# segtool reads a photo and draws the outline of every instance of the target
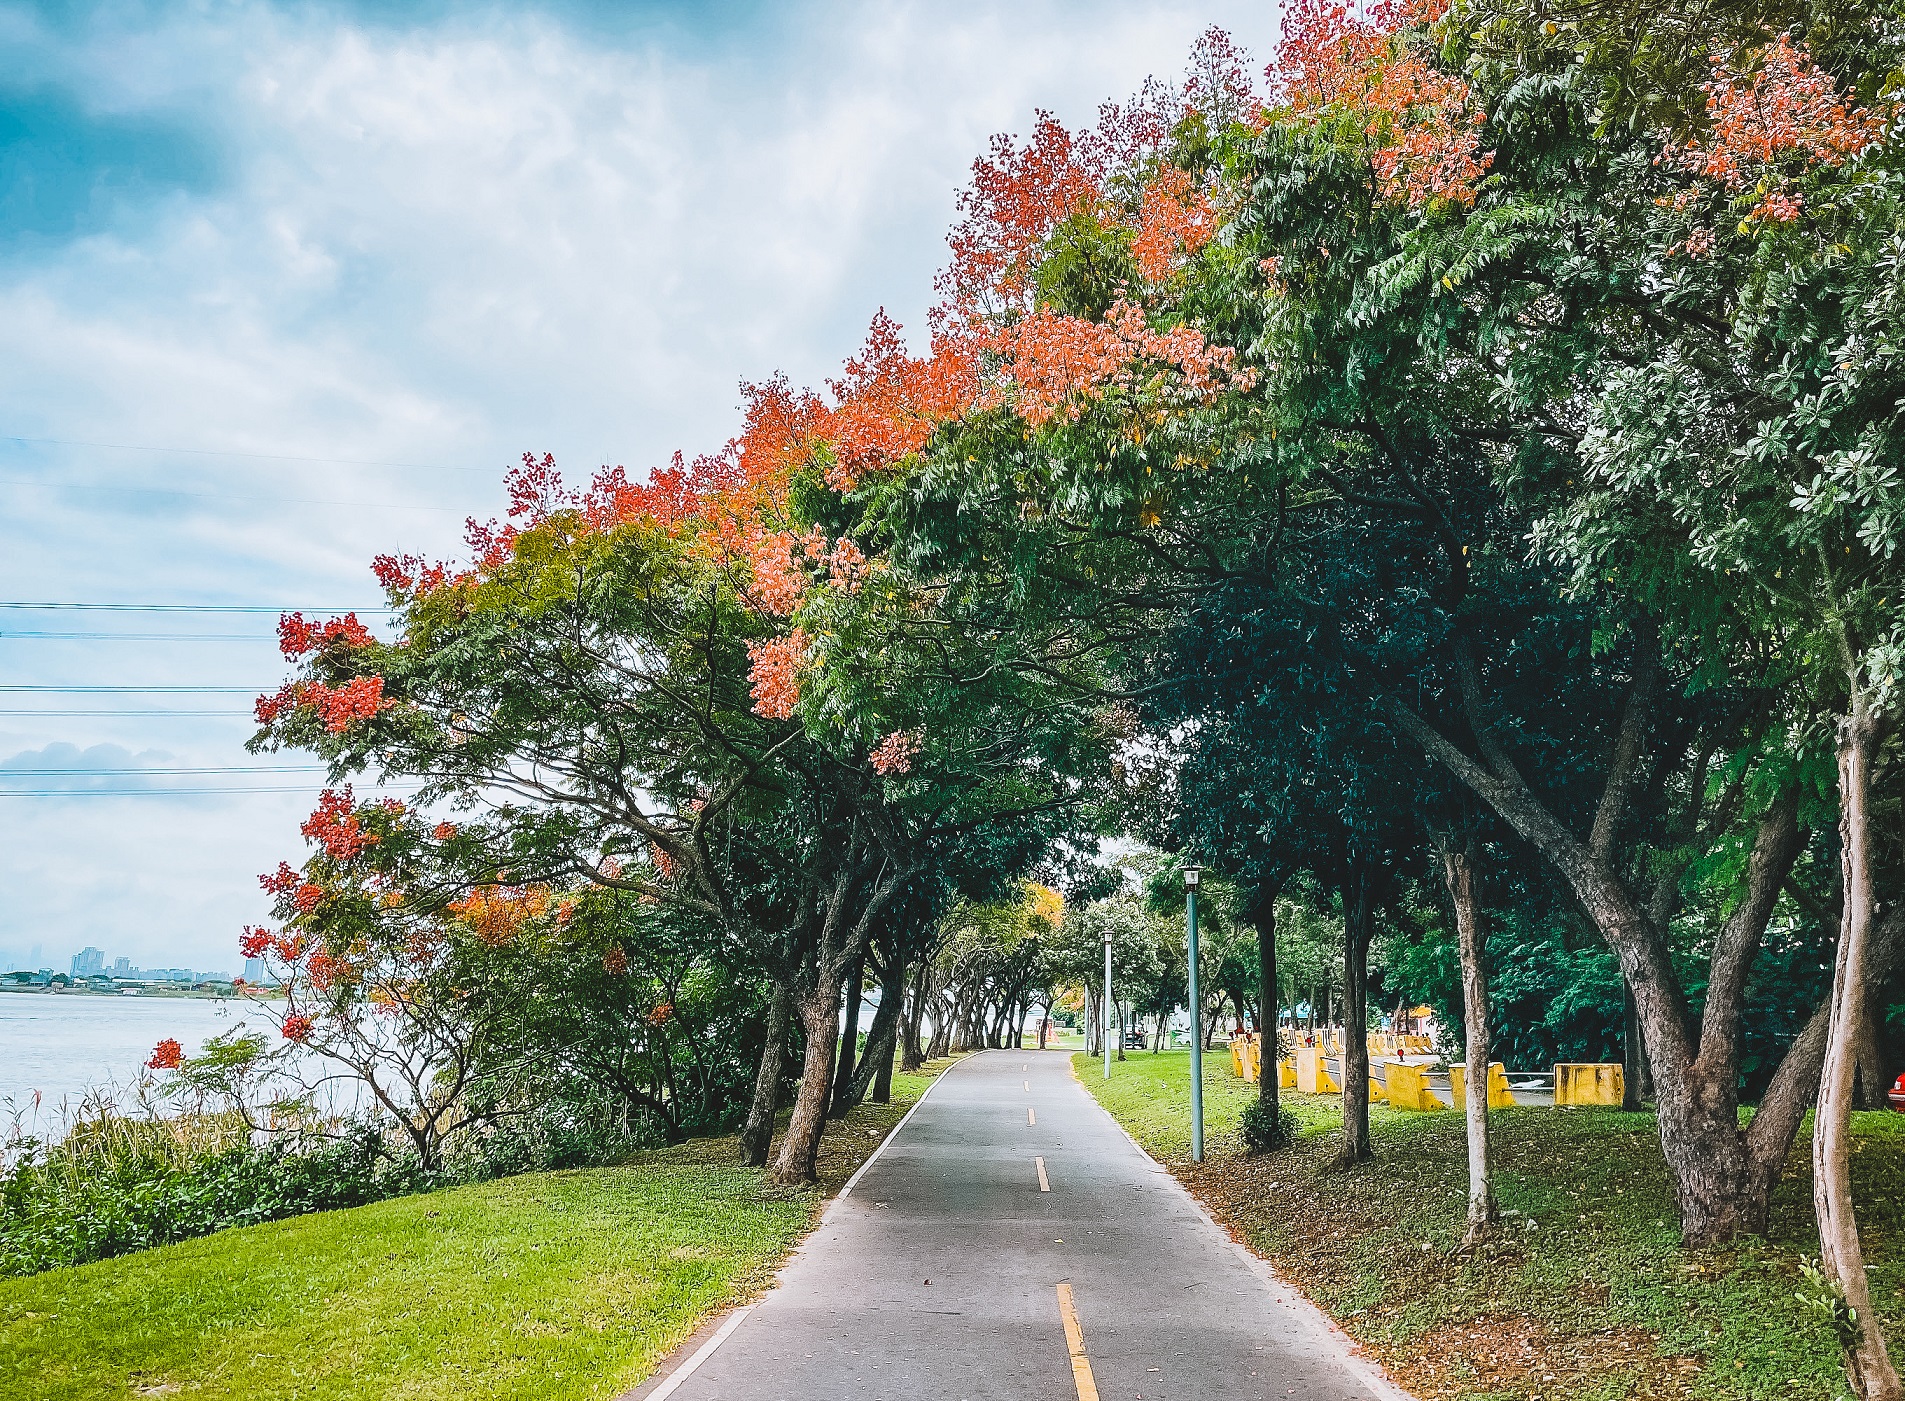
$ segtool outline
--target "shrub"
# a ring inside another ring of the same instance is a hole
[[[1295,1142],[1299,1129],[1299,1121],[1293,1112],[1279,1104],[1274,1112],[1265,1100],[1257,1097],[1248,1104],[1241,1115],[1241,1128],[1246,1149],[1253,1154],[1288,1148]]]

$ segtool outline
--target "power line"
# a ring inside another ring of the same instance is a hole
[[[335,457],[258,453],[60,439],[5,436],[0,441],[34,445],[51,445],[176,455],[185,455],[248,460],[347,465],[454,472],[490,472],[494,468]]]
[[[0,640],[165,641],[271,643],[277,641],[273,636],[262,634],[125,633],[110,633],[40,630],[0,630]]]
[[[0,478],[0,484],[37,487],[56,490],[135,495],[154,495],[193,499],[253,502],[278,505],[313,505],[382,510],[413,511],[454,514],[463,514],[462,509],[442,506],[352,501],[310,498],[289,498],[248,494],[205,492],[190,492],[171,489],[107,486],[78,483],[49,482],[43,479]]]
[[[0,798],[59,798],[117,796],[163,796],[298,793],[309,795],[315,790],[308,784],[280,786],[151,787],[107,789],[78,789],[0,790]],[[377,790],[388,794],[389,790]]]
[[[55,685],[12,683],[0,683],[0,692],[31,693],[90,694],[100,693],[115,694],[236,694],[256,696],[259,690],[254,686],[142,685]]]
[[[78,718],[95,717],[118,718],[138,717],[143,718],[162,718],[249,717],[255,713],[249,710],[136,710],[132,709],[90,710],[64,710],[0,708],[0,717],[33,718]]]
[[[256,605],[156,604],[0,601],[0,610],[46,611],[59,610],[79,610],[125,612],[175,612],[237,614],[327,613],[340,615],[346,613],[389,613],[397,610],[386,605],[326,608],[307,606],[298,608]]]
[[[326,765],[286,765],[263,769],[255,765],[183,767],[114,767],[0,768],[0,781],[23,776],[38,777],[61,776],[176,776],[233,773],[245,773],[257,776],[299,772],[329,772]]]

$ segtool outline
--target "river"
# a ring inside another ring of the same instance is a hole
[[[240,1000],[152,996],[136,997],[34,992],[0,992],[0,1138],[17,1113],[44,1131],[62,1122],[89,1090],[112,1090],[126,1100],[159,1040],[176,1038],[188,1053],[196,1052],[205,1040],[240,1023],[275,1036],[271,1021],[257,1008]]]

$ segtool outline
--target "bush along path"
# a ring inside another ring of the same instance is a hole
[[[1340,1169],[1341,1109],[1335,1097],[1283,1094],[1302,1127],[1294,1149],[1258,1155],[1245,1153],[1239,1121],[1257,1091],[1221,1069],[1206,1078],[1207,1156],[1201,1166],[1189,1162],[1188,1054],[1170,1053],[1117,1062],[1107,1082],[1097,1061],[1078,1061],[1081,1081],[1143,1147],[1180,1178],[1218,1219],[1379,1358],[1399,1383],[1421,1398],[1538,1397],[1545,1401],[1607,1401],[1624,1397],[1837,1398],[1846,1390],[1836,1338],[1806,1264],[1818,1252],[1805,1133],[1774,1195],[1769,1233],[1715,1249],[1683,1248],[1652,1114],[1607,1110],[1510,1109],[1491,1114],[1503,1223],[1480,1249],[1464,1250],[1466,1166],[1462,1115],[1371,1110],[1374,1161]],[[1905,1319],[1905,1117],[1874,1112],[1853,1116],[1853,1186],[1867,1233],[1872,1299],[1888,1335]]]
[[[737,1166],[734,1138],[698,1139],[609,1168],[527,1174],[239,1229],[96,1263],[0,1282],[0,1396],[69,1401],[85,1398],[183,1394],[201,1398],[508,1398],[525,1401],[612,1397],[640,1382],[705,1317],[758,1291],[816,1219],[821,1205],[873,1152],[947,1061],[894,1077],[891,1104],[865,1104],[827,1127],[817,1161],[816,1187],[777,1188],[762,1171]]]

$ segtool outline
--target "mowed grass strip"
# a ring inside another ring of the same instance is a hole
[[[606,1398],[636,1384],[709,1313],[757,1292],[812,1223],[820,1202],[862,1163],[930,1082],[941,1065],[920,1076],[895,1076],[893,1105],[865,1106],[827,1130],[818,1189],[779,1190],[760,1172],[733,1166],[733,1139],[702,1139],[616,1167],[533,1174],[224,1232],[172,1246],[0,1283],[0,1398],[64,1399],[176,1395],[205,1398]]]
[[[1845,1392],[1834,1341],[1823,1315],[1802,1301],[1801,1260],[1817,1254],[1807,1140],[1802,1136],[1776,1195],[1768,1237],[1706,1252],[1682,1249],[1654,1117],[1608,1110],[1511,1109],[1491,1114],[1498,1197],[1511,1216],[1485,1250],[1463,1252],[1467,1144],[1458,1113],[1409,1113],[1371,1106],[1377,1160],[1345,1170],[1332,1165],[1340,1140],[1341,1098],[1282,1094],[1305,1127],[1295,1150],[1252,1157],[1243,1152],[1237,1121],[1257,1089],[1233,1076],[1223,1048],[1206,1059],[1207,1162],[1189,1163],[1189,1053],[1130,1053],[1106,1082],[1100,1061],[1076,1058],[1078,1078],[1145,1148],[1181,1178],[1221,1220],[1381,1359],[1398,1381],[1424,1399],[1540,1397],[1545,1401],[1611,1401],[1629,1396],[1825,1400]],[[1855,1115],[1854,1187],[1877,1306],[1899,1351],[1905,1343],[1905,1179],[1905,1114]]]

